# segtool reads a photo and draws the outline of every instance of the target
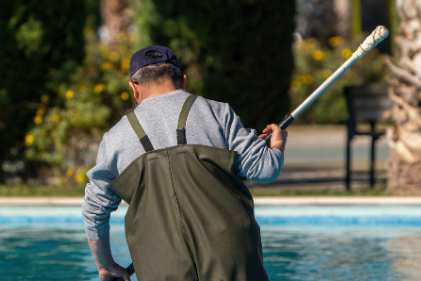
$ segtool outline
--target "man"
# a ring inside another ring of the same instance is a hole
[[[254,218],[252,197],[238,177],[243,177],[263,182],[270,182],[276,179],[282,169],[287,133],[274,124],[268,125],[259,137],[253,129],[244,128],[235,112],[226,104],[191,95],[185,91],[186,75],[181,75],[177,59],[170,49],[162,46],[149,46],[133,54],[130,64],[130,84],[138,107],[133,112],[124,117],[104,136],[99,148],[96,166],[87,173],[90,180],[86,187],[85,201],[82,208],[89,245],[97,265],[101,280],[110,280],[115,276],[130,280],[127,271],[112,259],[109,238],[109,214],[118,208],[122,198],[131,203],[126,218],[126,236],[137,275],[139,280],[217,280],[251,280],[252,276],[264,276],[262,280],[267,279],[262,263],[260,233]],[[272,130],[273,134],[268,147],[262,138]],[[165,178],[169,178],[164,184],[160,184]],[[148,187],[150,180],[156,181]],[[251,237],[244,240],[247,234]],[[245,237],[241,231],[247,232]]]

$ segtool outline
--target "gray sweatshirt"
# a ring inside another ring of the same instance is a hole
[[[239,118],[228,104],[206,99],[199,96],[194,102],[189,112],[186,124],[186,134],[187,144],[199,144],[237,151],[239,155],[238,164],[238,175],[262,182],[270,182],[276,179],[280,174],[284,159],[282,152],[277,149],[268,148],[264,141],[258,138],[256,130],[244,128]],[[133,161],[145,152],[139,140],[125,115],[120,121],[105,134],[99,147],[96,164],[87,174],[90,180],[85,189],[85,196],[82,211],[87,237],[93,240],[99,240],[109,232],[109,225],[110,213],[116,210],[122,199],[109,189],[110,183]],[[182,107],[189,94],[181,89],[168,93],[144,99],[134,111],[155,150],[177,145],[176,134],[178,119]]]

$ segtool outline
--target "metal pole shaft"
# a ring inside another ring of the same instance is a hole
[[[357,60],[353,54],[348,60],[344,63],[326,80],[303,102],[290,114],[286,116],[284,120],[280,123],[278,125],[281,129],[285,130],[299,115],[319,97],[325,90],[341,76],[344,72],[354,64]],[[268,145],[273,132],[271,130],[263,139]]]
[[[356,57],[352,56],[342,65],[326,80],[302,103],[291,113],[291,116],[295,119],[309,106],[334,82],[349,68],[356,62]]]

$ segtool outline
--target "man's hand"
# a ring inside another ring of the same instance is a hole
[[[98,240],[92,240],[88,238],[88,243],[96,263],[98,270],[99,275],[102,281],[109,281],[116,277],[123,277],[125,281],[130,281],[129,275],[126,269],[122,267],[114,261],[111,253],[109,233],[107,233],[104,237]]]
[[[284,154],[286,144],[288,135],[287,131],[281,129],[277,124],[273,123],[273,124],[266,125],[268,126],[263,130],[263,134],[262,134],[257,138],[262,139],[271,131],[273,131],[273,132],[268,145],[271,148],[275,148],[279,150]]]
[[[126,269],[114,262],[109,266],[111,267],[107,268],[98,268],[99,276],[102,281],[110,281],[114,279],[116,277],[123,277],[125,281],[130,281],[130,277]]]

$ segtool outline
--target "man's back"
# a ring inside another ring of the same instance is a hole
[[[238,175],[264,182],[270,182],[277,178],[281,170],[283,162],[283,155],[279,150],[268,148],[263,140],[257,138],[256,130],[243,128],[239,118],[228,104],[209,100],[198,96],[191,108],[186,123],[186,139],[189,144],[200,144],[237,151],[239,155],[238,164]],[[145,152],[127,118],[123,117],[110,131],[105,134],[100,146],[98,153],[96,166],[87,173],[91,182],[87,185],[83,212],[87,234],[90,239],[99,239],[109,231],[109,214],[118,208],[121,199],[108,188],[110,183],[132,162]],[[176,131],[179,114],[185,101],[190,94],[182,90],[178,90],[145,99],[137,107],[134,112],[155,150],[177,145]]]

